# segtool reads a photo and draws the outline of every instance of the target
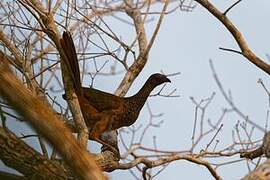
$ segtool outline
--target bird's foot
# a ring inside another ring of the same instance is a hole
[[[112,153],[116,155],[118,159],[119,158],[120,160],[120,154],[118,148],[114,147],[108,143],[98,138],[94,138],[96,139],[92,139],[102,144],[103,145],[102,150],[103,152],[109,149]]]

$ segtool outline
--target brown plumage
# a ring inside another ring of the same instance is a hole
[[[92,88],[82,87],[80,78],[80,74],[77,56],[74,44],[71,36],[69,32],[64,32],[61,40],[60,41],[68,60],[67,64],[69,72],[73,82],[75,92],[77,96],[83,116],[88,126],[92,127],[90,131],[90,138],[104,144],[100,139],[100,136],[103,132],[108,131],[115,130],[122,127],[132,125],[136,121],[141,110],[147,98],[153,89],[157,86],[166,82],[172,82],[164,75],[156,73],[151,75],[143,86],[138,93],[133,96],[129,97],[120,97]]]

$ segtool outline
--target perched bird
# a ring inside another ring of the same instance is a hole
[[[106,145],[100,138],[101,134],[104,132],[118,129],[119,128],[132,125],[137,119],[139,114],[149,95],[153,89],[157,86],[162,84],[166,82],[172,82],[164,75],[156,73],[151,75],[146,82],[139,91],[138,93],[130,97],[121,97],[105,92],[92,88],[87,88],[82,86],[80,78],[80,73],[78,61],[74,43],[71,36],[69,32],[64,32],[60,41],[63,49],[67,57],[67,62],[65,62],[68,68],[69,73],[73,82],[74,89],[78,99],[83,116],[88,127],[91,127],[90,132],[90,138],[99,142]]]

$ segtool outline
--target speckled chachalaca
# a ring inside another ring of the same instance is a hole
[[[66,62],[68,67],[69,73],[73,82],[74,89],[78,99],[83,116],[88,127],[91,127],[90,132],[90,138],[103,144],[105,143],[101,141],[100,137],[103,132],[114,130],[125,126],[129,126],[133,124],[137,119],[139,114],[149,95],[153,89],[157,86],[166,82],[172,82],[164,75],[156,73],[151,75],[143,86],[138,93],[130,97],[121,97],[111,94],[92,88],[87,88],[82,86],[80,78],[80,73],[78,61],[74,43],[71,36],[69,32],[64,32],[61,41],[61,45],[67,57],[68,62]]]

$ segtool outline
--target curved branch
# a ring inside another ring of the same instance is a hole
[[[177,160],[186,160],[190,162],[192,162],[196,164],[205,166],[216,180],[221,180],[221,178],[217,173],[213,167],[206,161],[202,160],[203,159],[198,158],[188,155],[172,155],[170,156],[165,158],[161,158],[157,160],[153,160],[153,161],[147,159],[143,157],[136,158],[136,159],[128,163],[124,164],[118,163],[120,164],[114,164],[114,166],[117,166],[117,169],[129,169],[141,163],[145,165],[146,166],[144,171],[146,172],[147,169],[160,166]]]
[[[138,37],[139,51],[139,55],[133,64],[131,65],[120,84],[115,94],[120,96],[124,96],[125,95],[135,79],[142,70],[144,67],[148,59],[148,55],[151,48],[155,40],[166,11],[169,2],[170,1],[166,0],[156,27],[154,32],[151,38],[149,43],[147,43],[147,39],[145,30],[144,26],[144,22],[141,16],[141,13],[139,9],[135,8],[132,7],[132,3],[129,1],[125,2],[127,3],[126,8],[126,12],[133,20],[136,31]]]
[[[228,18],[225,14],[220,11],[213,5],[207,0],[195,0],[200,4],[206,9],[220,21],[227,29],[232,35],[240,48],[243,56],[245,57],[252,63],[265,72],[269,75],[270,75],[270,65],[266,63],[252,52],[244,38],[241,33]]]
[[[61,63],[62,76],[64,85],[68,95],[72,95],[69,97],[74,97],[76,96],[72,87],[72,84],[70,78],[71,78],[68,74],[68,70],[71,71],[65,62],[67,62],[67,58],[63,49],[61,45],[60,44],[60,34],[55,23],[54,18],[52,13],[48,14],[40,1],[32,0],[31,3],[29,2],[25,4],[22,4],[26,7],[31,7],[39,16],[37,20],[45,33],[49,36],[54,43],[56,47],[59,52],[61,59],[64,63]],[[68,99],[68,103],[74,118],[74,121],[77,127],[79,133],[78,134],[78,140],[81,145],[86,148],[88,139],[88,129],[84,121],[77,98],[73,98],[69,100]]]

